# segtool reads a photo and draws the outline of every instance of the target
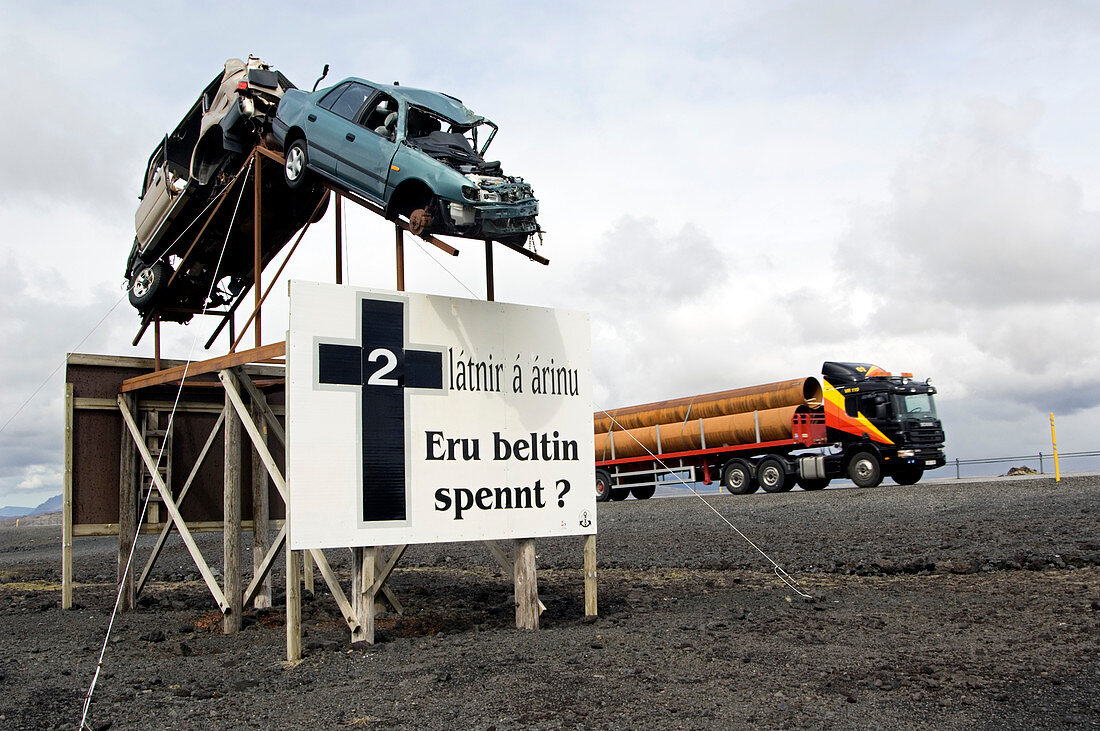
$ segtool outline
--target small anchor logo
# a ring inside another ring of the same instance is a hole
[[[582,512],[582,517],[578,524],[582,527],[588,527],[592,524],[588,517],[587,511]]]

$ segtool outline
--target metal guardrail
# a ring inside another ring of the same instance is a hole
[[[1036,454],[1019,456],[961,460],[957,458],[953,460],[956,470],[956,478],[961,480],[960,467],[964,465],[1019,463],[1025,464],[1030,461],[1038,461],[1040,474],[1044,474],[1044,459],[1053,459],[1053,454],[1044,454],[1040,452]],[[1058,456],[1059,460],[1089,457],[1100,457],[1100,451],[1087,451],[1085,452],[1059,452]]]

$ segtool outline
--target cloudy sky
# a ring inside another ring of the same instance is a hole
[[[148,355],[152,346],[129,347],[139,321],[120,288],[145,159],[230,56],[258,55],[307,89],[328,62],[331,82],[349,75],[447,91],[501,125],[492,156],[536,186],[549,268],[503,252],[498,256],[497,299],[590,311],[598,405],[608,407],[819,373],[822,360],[863,360],[933,378],[949,437],[949,457],[969,458],[1050,451],[1049,412],[1057,412],[1060,450],[1095,450],[1100,403],[1100,270],[1094,262],[1100,228],[1100,5],[1080,2],[925,2],[430,3],[329,3],[322,11],[276,0],[255,6],[212,3],[30,3],[0,0],[4,160],[0,171],[0,505],[34,505],[60,491],[63,376],[57,369],[69,351]],[[408,289],[457,296],[485,292],[479,244],[448,260],[408,246]],[[393,287],[392,228],[355,209],[348,219],[350,283]],[[292,277],[332,281],[332,214],[311,233],[289,269]],[[211,323],[166,327],[164,356],[186,358],[208,337]],[[281,340],[286,308],[276,302],[265,316],[265,342]]]

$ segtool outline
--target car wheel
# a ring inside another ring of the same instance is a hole
[[[731,494],[741,495],[750,494],[756,491],[757,487],[751,464],[743,460],[737,459],[729,462],[724,468],[722,478],[722,485],[726,487]]]
[[[810,491],[822,490],[830,484],[830,479],[826,478],[814,479],[801,478],[796,482],[803,490]]]
[[[601,469],[597,469],[595,473],[595,484],[596,498],[597,502],[605,502],[611,500],[611,478],[609,473]]]
[[[893,481],[899,485],[911,485],[915,484],[922,478],[924,470],[918,467],[918,468],[899,470],[892,475]]]
[[[171,274],[171,270],[165,262],[158,260],[149,265],[140,265],[129,283],[128,297],[130,304],[138,310],[146,310],[158,299]]]
[[[308,177],[308,157],[305,139],[296,139],[285,151],[284,175],[287,186],[293,190],[298,190],[304,188]]]
[[[857,487],[874,487],[880,484],[883,479],[881,465],[877,456],[870,452],[860,452],[855,454],[849,463],[848,472],[849,477]]]
[[[433,218],[428,208],[418,208],[409,213],[409,219],[408,230],[410,234],[417,236],[424,234],[431,227],[433,222]]]
[[[782,461],[775,457],[764,457],[757,466],[757,479],[760,485],[765,491],[770,493],[787,491],[791,489],[792,483],[788,478],[785,466]]]
[[[653,484],[648,486],[639,486],[631,487],[630,491],[634,498],[640,500],[644,500],[652,497],[655,492],[656,487]]]

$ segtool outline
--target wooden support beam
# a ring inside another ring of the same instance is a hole
[[[297,662],[301,660],[302,653],[301,638],[301,596],[298,575],[300,568],[300,552],[291,550],[288,545],[285,553],[286,559],[286,622],[287,662]]]
[[[156,468],[156,464],[143,441],[142,435],[135,421],[126,396],[119,394],[118,403],[123,420],[142,459],[147,466],[164,504],[168,512],[208,588],[223,612],[229,608],[221,589],[202,555],[159,472]]]
[[[121,439],[119,498],[119,523],[117,580],[120,587],[119,609],[123,611],[133,609],[135,599],[134,573],[129,561],[137,535],[137,473],[134,441],[123,432]],[[128,409],[136,408],[136,396],[124,396]],[[155,464],[149,468],[151,472],[157,472]]]
[[[231,404],[249,436],[277,490],[286,504],[288,500],[285,479],[279,470],[273,458],[242,400],[237,385],[238,381],[231,370],[221,370],[218,374],[225,388],[227,404]]]
[[[73,564],[72,560],[73,524],[73,471],[74,447],[73,443],[74,401],[74,387],[72,383],[65,383],[64,468],[62,519],[62,580],[61,609],[68,609],[72,607]]]
[[[345,595],[336,576],[323,553],[320,549],[308,549],[317,565],[317,567],[331,592],[339,607],[345,620],[353,634],[359,631],[359,619]]]
[[[276,537],[256,568],[252,579],[245,591],[243,597],[243,604],[247,605],[251,601],[258,598],[264,585],[270,585],[269,575],[274,562],[286,540],[286,528],[285,523],[278,533]],[[264,607],[271,607],[271,598],[269,594],[268,602]],[[256,604],[256,608],[260,608],[260,604]]]
[[[372,588],[376,578],[379,560],[379,547],[358,547],[353,549],[352,570],[352,602],[353,610],[359,621],[359,628],[352,633],[352,642],[364,642],[374,645],[375,637],[375,594]]]
[[[395,225],[395,237],[396,249],[395,253],[396,259],[396,282],[398,291],[405,291],[405,268],[404,245],[404,232],[401,227]]]
[[[176,500],[176,506],[181,505],[215,441],[227,413],[223,405],[216,421],[187,478]],[[174,524],[170,519],[163,526],[152,551],[138,580],[135,594],[140,595],[171,531]]]
[[[220,371],[224,369],[267,360],[286,355],[286,342],[279,342],[253,349],[229,354],[204,361],[199,361],[124,380],[119,390],[124,393],[143,388],[177,382],[193,376]]]
[[[540,264],[547,265],[550,263],[548,259],[524,247],[523,245],[501,241],[501,243],[505,246],[515,251]]]
[[[231,408],[232,404],[227,390],[225,402],[227,415],[224,426],[223,515],[224,528],[223,535],[223,591],[228,603],[223,619],[223,633],[232,635],[242,629],[241,552],[240,542],[241,536],[241,420]]]
[[[514,563],[496,541],[490,540],[482,541],[499,565],[506,576],[514,575],[515,571]],[[538,602],[538,610],[540,615],[547,609],[540,599]]]
[[[487,301],[495,301],[494,271],[492,241],[486,239],[485,244],[486,278],[486,297]]]
[[[302,577],[305,590],[309,591],[311,595],[315,593],[314,570],[314,564],[312,554],[308,552],[303,552],[302,561]]]
[[[598,615],[597,591],[596,534],[584,536],[584,576],[585,616],[594,616]]]
[[[335,195],[335,269],[335,284],[343,284],[343,210],[342,201],[343,197],[337,192]]]
[[[253,380],[241,370],[237,368],[238,382],[247,392],[254,405],[258,403],[260,407],[267,425],[265,430],[270,432],[285,449],[286,443],[285,432],[274,411],[267,402],[266,397]],[[257,424],[261,421],[257,419]]]
[[[539,608],[535,555],[535,540],[530,538],[514,540],[514,583],[516,610],[516,628],[536,630],[539,628]]]
[[[253,526],[253,577],[266,573],[263,569],[271,543],[269,523],[270,511],[269,501],[268,478],[263,461],[257,449],[252,449],[251,454],[251,469],[252,483],[251,487]],[[258,609],[272,607],[272,588],[270,580],[264,579],[255,594],[254,607]],[[260,438],[266,445],[267,439],[267,431],[262,403],[253,397],[251,401],[251,413],[253,422],[261,425]],[[241,382],[250,380],[245,376]]]

